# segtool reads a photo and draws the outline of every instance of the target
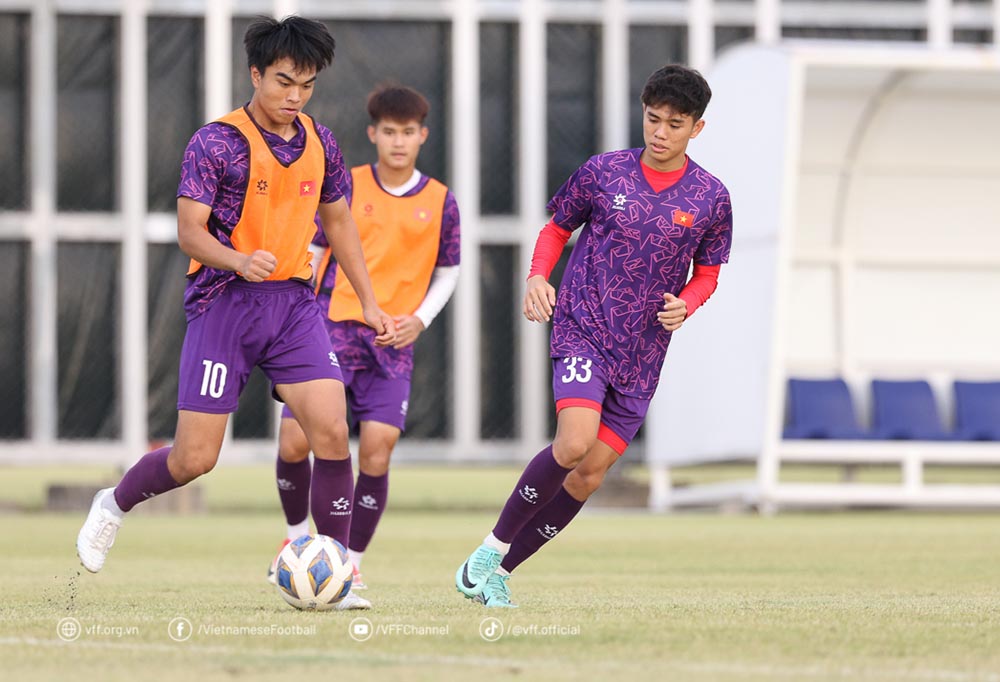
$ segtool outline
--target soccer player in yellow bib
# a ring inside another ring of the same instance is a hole
[[[424,123],[430,107],[424,97],[412,88],[393,85],[377,88],[368,98],[367,107],[371,122],[366,131],[377,152],[377,163],[352,168],[351,211],[359,228],[365,260],[379,306],[394,318],[398,335],[389,347],[376,347],[373,331],[362,322],[359,297],[325,248],[318,271],[317,300],[327,317],[326,324],[345,382],[353,427],[360,427],[359,474],[352,499],[337,500],[327,514],[352,513],[348,551],[356,572],[352,589],[340,608],[370,608],[370,603],[355,592],[367,588],[360,576],[360,564],[387,502],[389,458],[405,426],[413,362],[413,344],[448,301],[457,283],[460,254],[460,218],[455,198],[446,186],[416,169],[417,158],[429,132]],[[291,410],[285,410],[281,421],[277,467],[277,486],[288,525],[285,543],[308,532],[310,475],[309,445]]]

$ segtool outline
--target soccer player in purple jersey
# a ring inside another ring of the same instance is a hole
[[[367,109],[371,122],[366,131],[377,152],[377,163],[352,168],[353,194],[350,207],[360,230],[366,261],[379,305],[394,317],[398,337],[389,347],[377,347],[373,330],[358,320],[358,298],[327,253],[321,265],[317,300],[327,317],[326,326],[344,377],[353,426],[359,426],[359,474],[355,488],[348,550],[354,569],[353,589],[337,608],[370,609],[370,603],[354,591],[367,588],[360,576],[361,561],[387,503],[390,456],[405,426],[414,354],[414,343],[448,301],[457,285],[460,257],[460,217],[454,196],[444,185],[416,169],[419,152],[429,133],[424,123],[430,107],[422,95],[409,87],[386,85],[369,94]],[[281,423],[276,473],[279,495],[288,525],[285,544],[308,531],[310,475],[309,444],[291,405],[285,407]],[[273,579],[275,568],[273,561],[269,575]]]
[[[345,198],[350,182],[334,135],[300,111],[311,97],[318,72],[333,61],[334,40],[322,23],[292,16],[280,21],[262,19],[249,26],[244,39],[254,94],[247,105],[196,131],[185,152],[178,195],[178,243],[192,261],[184,300],[188,326],[181,354],[177,427],[174,445],[148,453],[132,466],[116,487],[98,492],[76,542],[83,567],[92,572],[100,571],[126,512],[144,500],[186,484],[211,470],[217,462],[229,417],[253,367],[258,365],[272,382],[272,394],[293,408],[318,459],[311,489],[312,503],[322,510],[317,530],[347,545],[351,509],[336,517],[324,514],[333,501],[353,496],[353,484],[343,383],[310,284],[312,269],[308,246],[314,234],[317,211],[334,253],[363,302],[363,319],[374,328],[375,343],[386,345],[395,342],[395,322],[378,307],[365,267],[358,232]]]
[[[686,156],[687,145],[705,126],[702,116],[711,96],[710,88],[698,71],[670,64],[651,74],[642,91],[644,147],[595,155],[573,173],[548,204],[554,217],[538,236],[524,300],[524,315],[533,322],[553,321],[551,352],[557,416],[556,439],[529,462],[502,510],[494,529],[455,573],[456,589],[487,607],[512,607],[508,582],[511,572],[570,522],[638,431],[657,385],[670,337],[715,289],[720,265],[728,261],[732,228],[731,203],[725,185]],[[572,231],[582,226],[557,296],[547,279]]]

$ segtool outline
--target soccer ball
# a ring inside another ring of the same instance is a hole
[[[286,602],[300,610],[330,610],[347,595],[352,585],[352,565],[343,546],[335,540],[325,535],[302,535],[284,547],[277,558],[276,575],[276,587]]]

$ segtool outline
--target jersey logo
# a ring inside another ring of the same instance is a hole
[[[414,217],[417,221],[425,222],[429,221],[431,217],[430,210],[423,208],[419,208],[415,210]]]
[[[267,195],[268,191],[268,182],[263,179],[259,179],[256,184],[256,193],[259,195]]]
[[[626,195],[620,193],[615,195],[613,200],[614,204],[612,208],[615,210],[625,210],[625,205],[627,200]]]
[[[673,210],[673,222],[685,227],[689,227],[693,225],[694,219],[694,214],[686,212],[679,209]]]
[[[300,196],[316,196],[316,183],[312,181],[304,181],[300,183]]]

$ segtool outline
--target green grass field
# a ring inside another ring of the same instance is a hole
[[[443,512],[441,500],[457,498],[468,506],[495,504],[504,497],[518,474],[514,469],[466,470],[401,469],[394,476],[390,508],[366,557],[364,571],[375,610],[366,613],[376,631],[365,643],[352,640],[348,626],[357,613],[300,613],[287,606],[263,577],[283,527],[267,467],[221,469],[205,479],[206,497],[215,509],[243,508],[256,499],[250,511],[176,517],[136,515],[129,518],[102,574],[90,575],[78,566],[72,545],[83,516],[40,513],[3,514],[0,541],[4,580],[0,584],[0,656],[4,680],[161,680],[303,679],[306,675],[359,680],[577,679],[740,680],[1000,680],[1000,515],[983,514],[857,513],[779,515],[773,518],[706,514],[652,516],[636,513],[586,512],[563,534],[515,573],[511,586],[521,609],[489,613],[461,598],[452,585],[454,569],[490,528],[495,512]],[[15,487],[28,507],[52,470],[2,470],[0,500]],[[486,642],[478,632],[485,616],[497,616],[508,631],[496,642]],[[166,630],[174,617],[187,617],[195,631],[187,642],[174,642]],[[73,643],[59,639],[56,625],[65,617],[77,618],[84,631]],[[84,480],[101,472],[63,469],[58,477]]]

